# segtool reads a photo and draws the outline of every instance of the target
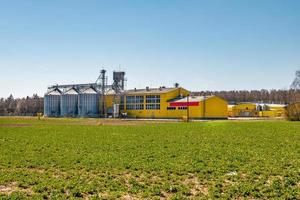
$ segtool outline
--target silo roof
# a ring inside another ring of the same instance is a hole
[[[94,88],[90,87],[91,88],[88,88],[81,93],[88,94],[97,94],[97,92]]]
[[[109,89],[106,93],[106,95],[113,95],[117,93],[113,90],[113,89]]]
[[[74,93],[74,95],[78,94],[77,90],[73,88],[70,89],[63,94],[68,94],[73,95]]]
[[[58,89],[55,89],[49,92],[45,94],[47,95],[61,95],[62,92]]]

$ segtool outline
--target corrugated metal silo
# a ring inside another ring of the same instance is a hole
[[[74,88],[71,88],[61,95],[61,116],[66,117],[76,117],[78,114],[78,96],[79,92]]]
[[[92,87],[86,89],[79,94],[78,99],[79,116],[82,117],[99,117],[99,95],[97,91],[93,88]]]
[[[59,117],[60,115],[60,100],[62,92],[58,89],[56,89],[58,88],[54,89],[45,94],[44,99],[44,116],[49,117]]]

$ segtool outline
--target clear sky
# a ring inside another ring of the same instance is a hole
[[[198,0],[194,1],[188,0],[177,1],[173,0],[125,1],[75,0],[65,1],[61,0],[41,1],[22,0],[18,1],[10,0],[2,0],[0,4],[0,97],[6,97],[11,93],[18,98],[36,93],[43,95],[48,85],[57,84],[94,82],[103,66],[108,70],[109,82],[112,82],[112,70],[126,70],[127,76],[127,88],[138,88],[148,86],[154,87],[163,85],[171,86],[178,81],[182,86],[193,91],[209,90],[256,89],[277,89],[288,88],[293,79],[295,71],[300,68],[300,0]]]

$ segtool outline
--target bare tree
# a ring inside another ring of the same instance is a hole
[[[296,70],[295,76],[296,76],[292,84],[291,85],[291,89],[298,90],[300,89],[300,70],[298,70],[297,72]]]
[[[11,115],[11,116],[15,115],[24,116],[36,116],[38,112],[39,113],[42,113],[44,108],[43,99],[44,98],[40,97],[36,94],[35,94],[31,97],[27,96],[26,98],[19,98],[15,99],[11,94],[7,99],[1,98],[0,101],[0,115],[3,116]]]
[[[0,116],[7,115],[7,110],[5,100],[6,99],[2,98],[0,100]]]
[[[296,102],[294,103],[290,103],[292,104],[288,105],[286,115],[288,120],[295,121],[300,121],[300,102]]]

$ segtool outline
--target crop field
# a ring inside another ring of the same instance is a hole
[[[274,121],[218,121],[185,123],[181,122],[131,121],[87,119],[43,119],[39,120],[32,118],[0,118],[0,199],[93,199],[244,199],[300,199],[300,122]]]

